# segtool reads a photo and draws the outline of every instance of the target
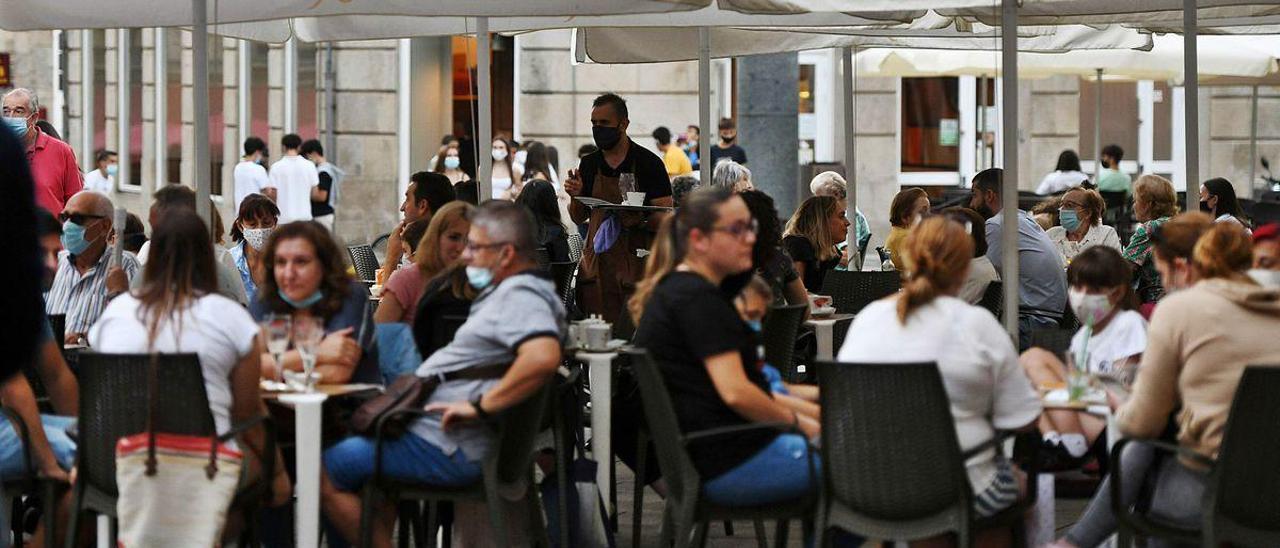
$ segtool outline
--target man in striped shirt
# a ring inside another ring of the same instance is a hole
[[[141,274],[139,264],[133,253],[124,252],[120,265],[110,265],[110,255],[107,243],[112,230],[113,205],[107,196],[91,192],[81,192],[71,198],[59,216],[63,226],[62,242],[64,249],[59,255],[57,272],[46,300],[46,313],[51,314],[65,314],[65,343],[79,344],[92,324],[97,320],[110,298],[127,290],[131,279]]]

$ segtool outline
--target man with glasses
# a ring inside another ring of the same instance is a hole
[[[106,196],[92,192],[82,192],[72,197],[59,216],[62,226],[62,242],[64,249],[59,255],[57,271],[47,297],[46,312],[51,315],[66,314],[65,340],[66,344],[79,344],[91,326],[98,318],[110,298],[128,290],[131,280],[140,274],[139,262],[132,253],[124,252],[120,264],[111,266],[107,242],[113,230],[113,204]]]
[[[3,117],[3,125],[15,134],[24,145],[33,180],[36,204],[55,214],[62,211],[68,200],[82,189],[83,181],[74,152],[69,145],[42,132],[36,125],[39,113],[38,98],[34,92],[25,88],[15,88],[4,95],[0,102],[0,113]]]
[[[415,372],[424,379],[437,379],[440,383],[425,402],[426,415],[411,423],[407,434],[382,443],[382,469],[389,477],[433,485],[468,485],[481,480],[481,464],[496,442],[491,420],[538,392],[555,374],[560,361],[566,314],[550,277],[536,269],[537,223],[525,208],[511,202],[491,201],[479,207],[472,216],[468,243],[463,254],[469,284],[480,292],[451,343],[433,353]],[[324,452],[325,473],[322,477],[323,505],[328,520],[348,542],[355,542],[359,533],[362,485],[373,477],[375,441],[368,437],[351,437]],[[396,514],[389,501],[378,501],[382,506],[374,519],[375,546],[389,544]],[[489,544],[510,545],[509,539],[493,539]]]

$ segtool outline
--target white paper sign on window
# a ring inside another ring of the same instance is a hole
[[[952,118],[944,118],[939,120],[939,146],[959,146],[959,120]]]

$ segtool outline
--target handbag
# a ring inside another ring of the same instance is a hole
[[[372,437],[377,435],[380,429],[383,437],[395,439],[407,432],[409,423],[419,416],[423,406],[437,387],[442,383],[457,380],[499,379],[504,375],[510,364],[498,364],[464,369],[421,378],[415,373],[407,373],[400,376],[381,394],[366,401],[353,413],[350,423],[352,431],[358,435]]]
[[[227,513],[239,482],[242,463],[242,453],[225,445],[234,432],[221,437],[185,435],[155,432],[154,419],[157,395],[157,355],[153,353],[148,376],[148,411],[146,431],[120,438],[116,446],[116,478],[119,495],[117,502],[119,547],[168,546],[217,546]]]

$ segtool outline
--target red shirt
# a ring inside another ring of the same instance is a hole
[[[74,152],[70,146],[35,129],[38,133],[35,142],[27,148],[26,154],[35,185],[35,198],[38,205],[56,215],[60,213],[68,200],[82,189],[83,181]]]

